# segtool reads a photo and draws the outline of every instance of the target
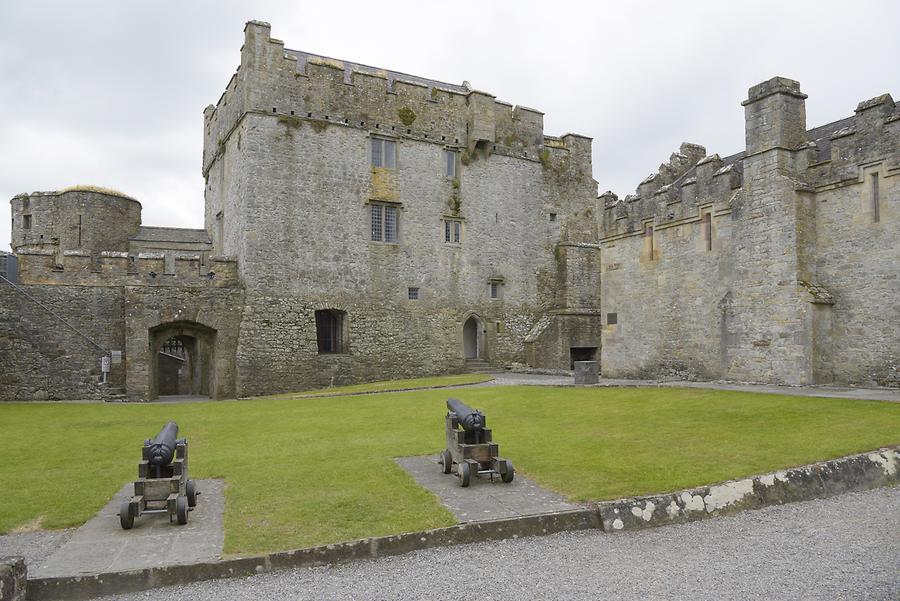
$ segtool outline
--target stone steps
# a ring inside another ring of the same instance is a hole
[[[491,373],[497,370],[487,361],[480,359],[466,359],[464,369],[465,373]]]

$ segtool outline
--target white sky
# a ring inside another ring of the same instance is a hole
[[[443,2],[341,2],[194,0],[0,0],[0,249],[9,249],[9,202],[16,193],[57,189],[76,184],[94,184],[119,189],[142,201],[144,225],[203,227],[201,159],[203,107],[216,102],[238,63],[244,22],[254,18],[272,23],[274,36],[293,48],[456,83],[466,80],[506,101],[545,111],[545,134],[578,133],[593,137],[594,176],[602,190],[627,194],[685,141],[700,143],[723,156],[744,149],[742,102],[749,87],[778,74],[799,80],[807,99],[809,128],[851,115],[858,102],[891,91],[900,102],[900,1],[767,1],[653,2],[491,2],[487,0]]]

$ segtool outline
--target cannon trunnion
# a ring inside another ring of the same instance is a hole
[[[498,457],[498,445],[492,442],[492,431],[486,427],[486,418],[480,411],[474,410],[458,399],[450,398],[447,402],[448,412],[445,419],[446,437],[447,448],[442,452],[439,461],[445,474],[452,473],[454,464],[462,487],[468,487],[472,477],[478,477],[488,474],[493,482],[494,475],[499,475],[504,484],[510,482],[514,479],[514,469],[511,461]]]
[[[134,483],[134,496],[123,500],[119,514],[122,529],[132,529],[135,519],[146,513],[168,513],[170,522],[177,521],[181,526],[188,522],[188,512],[195,507],[199,493],[193,480],[188,479],[188,464],[187,439],[177,439],[178,425],[170,420],[154,438],[146,440],[142,448],[142,459],[138,465],[138,478]]]

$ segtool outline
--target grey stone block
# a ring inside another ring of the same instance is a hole
[[[575,373],[575,385],[584,385],[597,384],[599,381],[599,363],[595,361],[574,361]]]

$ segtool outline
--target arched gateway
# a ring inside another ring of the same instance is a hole
[[[150,329],[149,334],[151,362],[150,398],[154,399],[162,396],[177,395],[210,396],[214,386],[214,375],[216,330],[195,322],[182,321],[163,324]]]

